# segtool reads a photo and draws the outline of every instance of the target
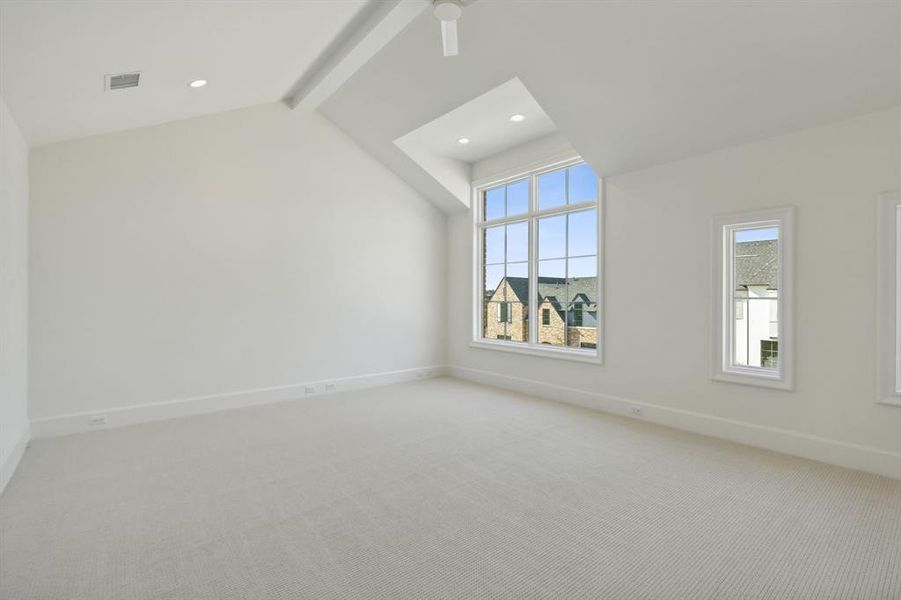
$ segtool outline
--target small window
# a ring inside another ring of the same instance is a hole
[[[714,232],[716,326],[715,330],[713,376],[717,380],[791,389],[791,296],[792,235],[793,210],[786,209],[716,218]]]
[[[761,356],[760,360],[761,364],[764,368],[778,369],[778,340],[761,340],[761,346],[760,350]]]
[[[507,335],[498,334],[497,337],[498,340],[511,340],[511,336]]]
[[[572,325],[575,327],[583,327],[583,307],[582,303],[577,302],[573,304],[572,313]]]
[[[542,325],[546,326],[550,325],[550,309],[546,308],[542,310]]]
[[[512,302],[498,302],[498,322],[503,323],[512,323]]]
[[[901,406],[901,192],[881,194],[879,199],[878,212],[878,285],[877,342],[878,346],[877,363],[879,384],[878,401],[884,404]]]
[[[581,342],[579,347],[591,349],[596,348],[596,343],[586,342]]]

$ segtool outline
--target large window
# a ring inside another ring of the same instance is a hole
[[[718,380],[790,389],[792,385],[791,270],[792,260],[793,210],[785,209],[716,218],[714,225],[714,253],[715,283],[714,293],[715,319],[713,377]]]
[[[878,235],[879,277],[879,304],[877,314],[877,339],[878,347],[877,360],[879,380],[878,399],[881,403],[901,406],[901,192],[880,195],[877,220],[879,227]]]
[[[600,183],[592,168],[580,160],[573,160],[475,189],[476,243],[476,323],[474,344],[486,347],[599,362],[601,288],[599,273],[600,223]]]

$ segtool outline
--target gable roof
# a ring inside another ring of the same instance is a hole
[[[557,310],[562,310],[561,303],[566,302],[578,301],[577,296],[583,296],[591,308],[596,307],[597,285],[597,277],[566,278],[552,277],[538,277],[538,305],[547,300],[554,304]],[[507,277],[506,280],[518,301],[524,304],[528,304],[528,295],[529,279],[524,277]],[[504,280],[497,286],[500,288]]]
[[[768,289],[777,289],[778,283],[778,240],[766,240],[736,243],[735,253],[736,271],[736,287],[759,286],[766,285]]]

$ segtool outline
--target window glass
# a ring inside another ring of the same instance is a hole
[[[527,213],[529,208],[529,180],[525,179],[506,185],[507,216],[514,216]]]
[[[567,215],[559,215],[557,216],[543,218],[538,220],[538,255],[539,259],[561,258],[566,256],[566,249],[567,241],[566,237]]]
[[[521,222],[506,226],[506,235],[507,241],[506,262],[514,262],[527,261],[529,253],[528,251],[529,243],[529,231],[527,222]]]
[[[538,209],[543,210],[556,207],[561,206],[566,204],[566,169],[556,170],[538,176]]]
[[[733,299],[731,363],[736,366],[769,369],[779,369],[778,348],[779,325],[778,321],[779,227],[765,227],[735,228],[732,233],[732,259]]]
[[[498,265],[489,265],[484,268],[484,275],[483,279],[484,285],[484,295],[487,300],[499,301],[504,300],[503,289],[500,289],[500,284],[504,277],[505,269],[504,264]]]
[[[589,165],[585,163],[568,168],[568,203],[572,204],[589,201],[597,200],[598,196],[598,181],[597,177]]]
[[[485,191],[484,208],[484,220],[490,220],[500,218],[506,216],[505,196],[505,189],[502,187]]]
[[[567,260],[567,296],[569,300],[569,306],[567,316],[567,345],[571,347],[582,348],[584,343],[597,343],[597,256],[571,258]]]
[[[567,238],[568,242],[568,256],[591,256],[597,254],[597,212],[595,208],[594,209],[567,214],[568,222]]]
[[[505,226],[501,226],[484,229],[483,246],[485,254],[485,264],[500,264],[504,262],[505,258]]]
[[[584,203],[598,201],[598,181],[592,169],[583,163],[536,174],[486,190],[482,197],[484,206],[480,222],[522,215],[522,220],[493,226],[488,223],[476,225],[482,229],[479,262],[482,275],[482,283],[479,301],[482,324],[481,336],[485,339],[502,340],[537,346],[569,347],[584,353],[593,353],[597,350],[598,282],[598,208],[584,208]],[[567,210],[567,204],[583,203],[579,210]],[[538,257],[534,265],[531,256]]]

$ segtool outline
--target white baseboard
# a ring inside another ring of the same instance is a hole
[[[278,386],[170,400],[115,408],[110,408],[31,420],[31,431],[34,438],[52,437],[142,423],[297,399],[410,381],[447,374],[443,366],[426,366],[418,368]],[[106,416],[107,424],[89,425],[89,417]],[[313,392],[305,392],[306,387],[316,388]],[[335,389],[325,389],[327,385],[335,384]]]
[[[12,478],[23,456],[28,444],[31,439],[31,430],[27,422],[26,423],[24,430],[19,437],[12,450],[0,465],[0,493],[1,495]]]
[[[647,421],[662,425],[823,462],[885,476],[901,479],[901,454],[876,448],[838,441],[789,430],[769,427],[597,393],[453,365],[446,368],[450,376],[543,398],[572,404]],[[631,407],[642,407],[642,417],[636,417],[630,413]]]
[[[432,366],[396,371],[172,400],[32,420],[30,434],[26,431],[8,458],[0,467],[0,493],[12,476],[30,439],[56,436],[245,407],[390,384],[446,375],[539,397],[644,420],[662,425],[845,467],[901,479],[901,454],[871,447],[838,441],[789,430],[762,426],[744,422],[526,379],[458,366]],[[106,425],[93,426],[88,424],[88,417],[107,415]],[[635,406],[641,407],[643,415],[637,418],[629,412]],[[336,383],[336,390],[325,391],[326,383]],[[314,393],[304,393],[308,385],[317,388]]]

